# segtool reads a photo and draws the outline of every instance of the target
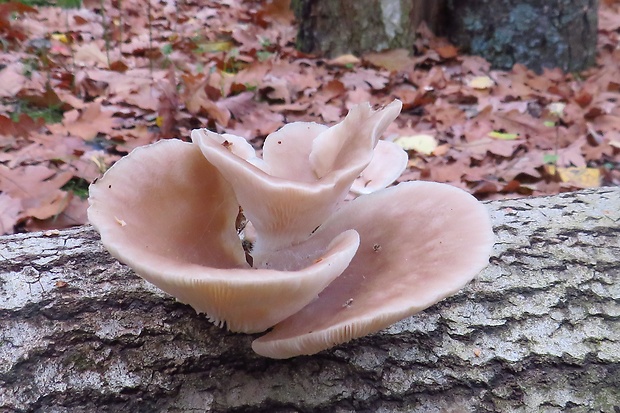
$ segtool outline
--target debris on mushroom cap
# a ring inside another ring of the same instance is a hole
[[[101,179],[91,186],[88,213],[90,222],[100,233],[104,246],[118,259],[131,267],[142,277],[200,312],[204,312],[217,324],[226,324],[231,331],[256,332],[263,331],[297,311],[309,302],[347,267],[359,244],[359,238],[355,231],[343,231],[313,253],[322,257],[318,263],[310,260],[316,258],[299,259],[287,270],[269,269],[258,270],[249,268],[234,224],[238,213],[238,204],[228,184],[194,145],[174,140],[167,140],[137,149],[114,165]],[[122,216],[124,225],[119,225],[117,216]]]
[[[424,309],[461,289],[487,264],[494,239],[489,216],[485,207],[472,196],[461,190],[448,185],[426,182],[407,182],[351,201],[335,213],[313,236],[328,239],[334,234],[350,228],[359,232],[361,240],[360,248],[345,272],[320,293],[318,299],[276,326],[270,332],[254,341],[253,348],[259,354],[274,358],[285,358],[305,354],[311,354],[379,330]]]
[[[204,155],[230,183],[246,216],[253,224],[257,234],[254,255],[261,262],[260,256],[269,251],[285,248],[308,239],[314,229],[323,223],[346,196],[353,182],[371,161],[374,148],[380,136],[399,113],[402,106],[401,102],[396,100],[381,110],[373,111],[367,103],[353,108],[342,122],[328,129],[313,123],[294,123],[267,137],[263,155],[265,168],[254,167],[219,144],[223,139],[217,134],[204,130],[192,131],[192,141],[201,148]],[[272,167],[271,162],[276,175],[268,174]],[[284,144],[289,139],[296,144]],[[275,151],[278,156],[272,156],[269,151]],[[287,169],[294,171],[285,176]]]

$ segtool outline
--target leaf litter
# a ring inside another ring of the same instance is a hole
[[[511,71],[495,71],[480,57],[463,55],[452,45],[421,27],[413,52],[397,49],[358,56],[346,55],[328,59],[295,51],[296,26],[287,0],[256,1],[168,0],[84,0],[81,8],[29,7],[15,1],[0,5],[0,33],[4,47],[0,59],[0,233],[56,229],[86,223],[87,186],[117,160],[136,147],[169,138],[188,139],[191,129],[202,127],[246,137],[258,149],[266,136],[288,122],[309,121],[330,124],[339,121],[354,104],[367,101],[379,107],[398,97],[405,109],[384,137],[402,145],[409,153],[409,166],[399,180],[434,180],[458,186],[483,199],[552,194],[576,189],[620,184],[620,3],[612,1],[600,2],[597,66],[576,75],[547,68],[540,76],[517,64]]]

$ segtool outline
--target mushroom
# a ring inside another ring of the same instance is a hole
[[[221,144],[222,138],[217,134],[204,129],[192,131],[192,141],[199,146],[205,156],[230,183],[245,215],[255,228],[257,236],[253,251],[254,262],[259,266],[265,261],[261,258],[266,252],[281,249],[305,241],[317,227],[321,225],[345,198],[353,182],[372,160],[373,151],[386,127],[398,116],[402,106],[401,101],[394,101],[382,110],[374,112],[368,104],[359,105],[352,109],[342,122],[330,128],[313,123],[301,122],[289,124],[267,137],[264,146],[262,167],[254,166]]]
[[[388,141],[379,141],[374,151],[372,160],[353,183],[350,189],[351,192],[357,195],[369,194],[376,191],[384,188],[393,183],[402,173],[406,169],[408,161],[408,154],[398,145]]]
[[[117,258],[134,269],[138,275],[232,331],[259,332],[274,327],[269,333],[253,342],[255,352],[277,359],[315,352],[380,329],[421,310],[462,288],[487,263],[493,239],[489,217],[484,207],[469,194],[448,185],[424,182],[404,183],[384,190],[403,169],[407,155],[393,144],[378,139],[401,110],[399,100],[375,112],[367,104],[354,107],[342,122],[332,127],[303,122],[289,124],[266,138],[262,160],[244,138],[226,134],[221,135],[203,129],[192,131],[192,144],[170,139],[139,148],[115,164],[90,190],[89,220],[100,233],[104,246]],[[252,251],[253,265],[248,263],[236,223],[241,206],[257,237]],[[350,189],[366,194],[352,201],[344,201]],[[365,186],[360,179],[372,179]]]
[[[472,196],[457,188],[448,185],[429,182],[407,182],[378,192],[360,197],[348,203],[330,217],[313,236],[313,242],[319,245],[342,231],[354,228],[360,235],[360,247],[347,269],[319,294],[319,298],[273,328],[270,332],[254,341],[252,347],[259,354],[274,358],[286,358],[303,354],[312,354],[358,337],[378,331],[400,320],[410,316],[455,293],[464,286],[487,265],[493,242],[492,228],[487,209]]]
[[[91,224],[99,231],[103,243],[113,256],[133,268],[138,275],[200,312],[205,312],[213,322],[239,332],[261,332],[289,316],[307,304],[345,269],[357,249],[359,238],[355,231],[344,232],[316,251],[313,256],[290,263],[285,270],[253,269],[246,262],[243,248],[235,227],[239,206],[229,185],[194,145],[176,140],[168,140],[135,149],[130,155],[117,162],[103,177],[90,187],[88,216]]]

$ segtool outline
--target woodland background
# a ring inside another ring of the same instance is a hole
[[[409,167],[400,180],[433,180],[459,186],[483,200],[558,193],[576,189],[620,184],[620,1],[601,1],[596,66],[582,73],[563,73],[557,69],[546,69],[538,75],[517,64],[510,72],[493,70],[483,58],[461,54],[458,49],[421,26],[413,51],[393,50],[359,56],[343,55],[330,59],[304,54],[295,49],[296,22],[286,0],[261,1],[149,0],[58,0],[55,7],[42,4],[0,3],[0,233],[56,229],[86,223],[88,184],[133,148],[166,138],[188,139],[191,129],[204,127],[245,137],[259,149],[265,136],[287,123],[300,120],[331,124],[338,122],[353,105],[364,102],[382,106],[397,97],[404,102],[403,112],[384,137],[397,142],[410,152]]]

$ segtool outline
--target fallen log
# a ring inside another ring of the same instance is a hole
[[[312,356],[275,361],[255,355],[249,346],[254,336],[229,333],[210,324],[205,318],[143,281],[104,250],[91,226],[56,232],[20,234],[0,237],[0,412],[354,412],[495,412],[499,411],[574,412],[618,412],[620,408],[620,188],[603,188],[547,197],[487,202],[498,238],[489,265],[464,291],[381,332]]]

